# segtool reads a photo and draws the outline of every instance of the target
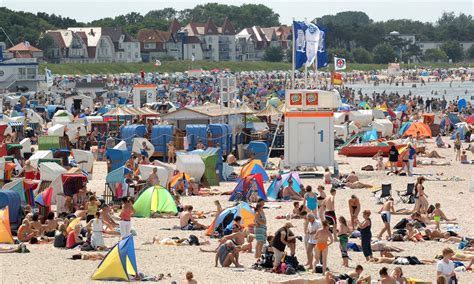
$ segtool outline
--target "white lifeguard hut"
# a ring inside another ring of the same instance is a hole
[[[133,95],[133,103],[134,107],[140,108],[146,103],[153,103],[157,101],[157,86],[153,84],[138,84],[133,87],[132,93]]]
[[[299,166],[313,166],[334,167],[338,170],[334,160],[334,123],[333,114],[334,110],[342,104],[340,96],[337,90],[328,91],[322,90],[286,90],[285,98],[286,110],[285,114],[284,151],[284,165],[293,169]]]

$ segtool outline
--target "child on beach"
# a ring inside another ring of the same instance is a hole
[[[175,163],[175,159],[176,151],[173,140],[172,142],[171,140],[167,145],[168,149],[168,154],[167,152],[168,158],[168,162],[171,163]]]

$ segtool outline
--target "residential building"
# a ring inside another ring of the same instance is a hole
[[[284,25],[280,26],[264,28],[259,26],[254,26],[249,28],[245,28],[236,35],[237,48],[237,60],[242,61],[254,61],[263,60],[265,50],[270,47],[279,47],[285,52],[291,44],[291,27]]]
[[[183,52],[182,57],[187,60],[193,59],[197,60],[228,61],[236,61],[236,56],[235,29],[227,18],[221,27],[218,27],[211,18],[205,23],[190,22],[177,33],[180,37],[179,39],[183,46]]]
[[[8,49],[9,52],[12,53],[14,58],[29,58],[42,59],[43,57],[43,51],[31,45],[30,44],[30,43],[26,41],[18,44]]]
[[[89,62],[98,62],[102,63],[115,62],[141,62],[140,49],[140,43],[127,34],[122,28],[108,27],[101,28],[99,27],[75,27],[67,29],[76,33],[83,41],[87,46],[87,53],[89,58]]]
[[[38,68],[39,64],[36,58],[22,58],[18,57],[0,62],[0,90],[14,90],[17,88],[26,88],[31,91],[37,91],[39,81],[44,80],[44,76],[38,75]]]
[[[61,30],[52,30],[46,31],[46,35],[50,37],[54,41],[54,45],[50,48],[45,51],[45,57],[49,59],[50,62],[55,63],[84,63],[89,62],[89,59],[87,43],[84,40],[79,34],[73,31],[63,29]]]
[[[103,27],[102,30],[102,34],[109,37],[112,41],[114,46],[115,55],[114,62],[141,62],[140,48],[140,44],[137,40],[133,38],[120,27]]]
[[[167,52],[166,45],[170,37],[170,33],[165,31],[156,30],[150,29],[143,29],[138,32],[137,39],[141,46],[141,55],[142,61],[147,62],[153,61],[153,60],[162,58],[167,56]]]

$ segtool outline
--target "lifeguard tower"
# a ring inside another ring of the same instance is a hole
[[[286,110],[285,114],[284,151],[284,165],[293,169],[299,166],[317,167],[315,166],[334,167],[337,172],[337,166],[334,160],[334,128],[333,111],[341,105],[341,99],[337,90],[328,91],[303,89],[305,90],[286,90],[285,97]]]
[[[146,103],[152,103],[156,102],[157,98],[157,89],[156,85],[152,84],[138,84],[133,87],[132,93],[133,95],[133,103],[134,107],[140,108]]]

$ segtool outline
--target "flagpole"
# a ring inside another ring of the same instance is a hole
[[[294,23],[295,19],[293,16],[292,29],[292,75],[291,84],[291,88],[294,89],[295,85],[295,56],[296,52],[295,45],[296,47],[295,36],[295,28]]]

